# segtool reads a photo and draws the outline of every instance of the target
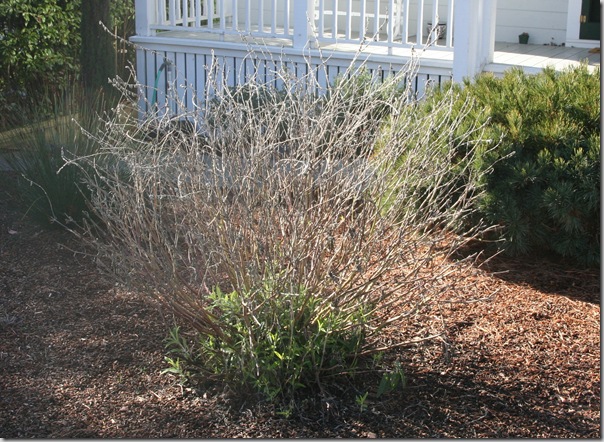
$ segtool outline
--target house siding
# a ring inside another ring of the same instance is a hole
[[[498,2],[495,40],[501,42],[518,42],[518,35],[525,31],[530,34],[529,44],[560,44],[565,42],[566,38],[567,15],[568,11],[568,0],[504,0]]]

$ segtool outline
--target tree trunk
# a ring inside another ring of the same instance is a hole
[[[81,78],[86,89],[97,91],[102,88],[105,92],[110,90],[109,79],[115,77],[115,51],[112,36],[102,27],[101,22],[109,29],[111,29],[110,6],[110,0],[82,0],[81,7],[82,16],[80,29],[82,41],[81,46]]]

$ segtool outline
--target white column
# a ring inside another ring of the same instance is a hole
[[[480,73],[486,64],[492,61],[494,50],[496,11],[496,0],[466,0],[455,2],[454,11],[454,46],[453,81],[460,82],[465,78],[473,78],[476,74]]]
[[[454,53],[453,70],[452,74],[454,82],[461,82],[465,77],[474,76],[476,68],[477,44],[476,38],[477,34],[476,30],[478,26],[478,8],[479,0],[467,0],[463,1],[456,1],[454,7]]]
[[[482,70],[487,63],[492,63],[494,54],[496,22],[497,6],[497,0],[484,0],[482,20],[483,28],[482,26],[481,49],[481,64],[480,69]]]
[[[151,30],[149,27],[157,22],[157,9],[156,0],[135,0],[135,25],[136,35],[141,36],[151,36],[155,35],[155,31]]]
[[[293,10],[293,29],[294,27],[293,44],[294,48],[314,47],[314,39],[311,22],[314,22],[314,0],[295,0]]]
[[[580,31],[581,0],[569,0],[568,4],[567,23],[567,29],[566,42],[579,39]]]

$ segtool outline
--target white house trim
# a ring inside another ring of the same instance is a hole
[[[467,77],[472,77],[483,70],[485,66],[493,61],[495,34],[497,0],[466,0],[455,2],[455,19],[456,25],[454,31],[454,57],[452,75],[453,81],[461,81]]]
[[[566,46],[582,48],[595,48],[600,47],[600,40],[590,40],[580,39],[580,21],[582,1],[580,0],[569,0],[568,4],[566,42],[565,41]]]

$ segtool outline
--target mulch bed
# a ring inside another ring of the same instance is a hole
[[[212,387],[203,391],[180,385],[175,377],[159,374],[165,367],[164,338],[171,323],[143,294],[129,292],[99,274],[90,258],[71,252],[79,246],[67,231],[42,229],[25,217],[9,187],[0,184],[0,438],[104,438],[317,437],[385,437],[408,438],[464,437],[600,438],[600,280],[598,271],[574,268],[544,259],[495,258],[469,282],[476,294],[495,293],[489,301],[442,305],[448,327],[447,338],[413,348],[401,348],[387,357],[401,361],[408,378],[407,388],[376,399],[376,379],[369,377],[361,382],[370,390],[365,409],[356,404],[354,392],[297,405],[299,411],[288,418],[270,403],[235,397],[227,391]]]

